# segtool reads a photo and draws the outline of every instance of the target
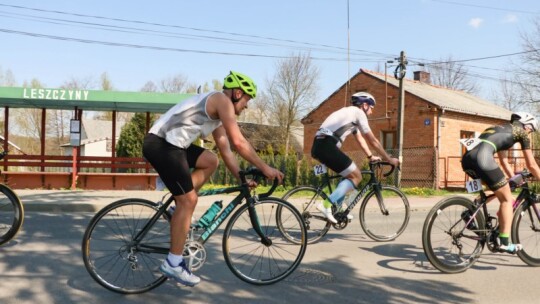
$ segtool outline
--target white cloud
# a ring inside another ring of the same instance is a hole
[[[518,21],[518,17],[516,15],[512,14],[509,14],[505,16],[503,20],[503,23],[514,23]]]
[[[469,25],[473,27],[474,28],[479,28],[483,22],[484,20],[481,18],[473,18],[469,21]]]

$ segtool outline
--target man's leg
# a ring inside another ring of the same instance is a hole
[[[319,208],[319,212],[320,210],[331,223],[337,223],[337,221],[332,214],[331,209],[331,205],[340,203],[343,199],[347,193],[354,189],[360,182],[362,178],[360,171],[357,167],[353,171],[346,175],[344,179],[337,185],[335,190],[330,194],[329,199],[330,201],[323,202],[323,208]],[[347,218],[351,219],[354,217],[350,214]]]
[[[197,194],[195,190],[192,190],[186,194],[174,196],[177,207],[174,213],[173,213],[170,225],[171,245],[168,257],[161,266],[160,269],[167,277],[173,278],[178,282],[187,286],[194,286],[200,282],[200,278],[190,272],[185,263],[182,256],[186,241],[186,237],[189,231],[193,212],[197,203]]]
[[[196,162],[195,168],[191,174],[193,186],[196,192],[200,189],[209,179],[215,171],[219,165],[219,161],[216,155],[209,151],[205,150],[198,158]]]

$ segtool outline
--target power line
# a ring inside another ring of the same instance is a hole
[[[217,40],[224,43],[235,43],[247,45],[262,46],[274,46],[298,49],[298,47],[287,45],[278,45],[269,43],[227,38],[212,36],[205,36],[189,34],[183,34],[167,31],[151,30],[142,28],[121,26],[111,25],[99,23],[76,21],[64,19],[43,17],[39,16],[12,13],[0,11],[0,16],[17,19],[35,21],[45,23],[60,25],[76,24],[74,26],[108,31],[158,36],[172,38],[177,38],[197,40]],[[317,50],[325,52],[335,52],[325,49],[316,49],[304,47],[301,47],[300,50]]]
[[[431,0],[432,2],[436,2],[455,5],[471,7],[488,9],[493,10],[503,11],[519,13],[536,15],[540,14],[540,12],[525,11],[521,10],[511,9],[501,8],[489,6],[477,5],[472,4],[453,1],[439,0]]]
[[[289,56],[268,55],[262,54],[234,53],[230,52],[222,52],[201,50],[185,49],[165,47],[153,46],[145,45],[103,41],[70,37],[59,36],[35,33],[12,30],[0,28],[0,32],[34,37],[65,41],[77,42],[91,44],[95,44],[111,46],[145,49],[164,51],[170,51],[192,53],[237,56],[270,58],[286,59],[291,57]],[[335,61],[347,61],[347,58],[329,58],[309,57],[314,60]],[[359,62],[379,62],[376,60],[364,60],[358,59],[352,61]]]
[[[1,4],[0,2],[0,6],[26,10],[66,15],[87,18],[92,18],[120,22],[140,24],[169,28],[184,29],[196,31],[230,35],[235,36],[251,38],[261,39],[291,43],[309,46],[314,46],[345,51],[347,51],[347,48],[339,47],[323,44],[317,44],[306,42],[284,39],[254,35],[242,34],[238,33],[204,29],[184,26],[166,24],[136,20],[117,18],[113,18],[94,15],[90,15],[54,10],[50,10],[17,5]],[[353,51],[386,57],[395,55],[371,51],[357,49]]]

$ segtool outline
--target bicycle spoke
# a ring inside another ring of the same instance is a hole
[[[170,243],[169,224],[166,217],[160,216],[157,221],[146,233],[139,244],[133,239],[143,229],[156,212],[155,203],[143,200],[133,199],[127,199],[112,204],[106,207],[94,217],[88,227],[83,240],[83,257],[87,270],[96,281],[103,286],[113,291],[121,293],[140,293],[153,288],[164,282],[166,278],[158,271],[161,261],[165,259]]]
[[[257,203],[253,206],[264,236],[272,243],[266,245],[262,243],[261,239],[254,230],[249,219],[249,207],[244,206],[234,214],[227,226],[224,233],[223,250],[227,264],[233,273],[243,280],[250,283],[260,285],[275,283],[289,275],[299,264],[305,252],[306,244],[306,232],[300,214],[287,203],[278,199],[270,198]],[[287,223],[280,223],[280,219],[288,219]],[[288,238],[294,238],[298,242],[291,242]]]

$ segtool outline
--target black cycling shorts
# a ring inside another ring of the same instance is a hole
[[[474,179],[480,179],[487,185],[490,190],[494,191],[499,189],[507,184],[507,180],[503,172],[495,161],[493,148],[488,145],[483,143],[462,156],[462,167],[465,173]]]
[[[154,134],[149,133],[145,137],[143,145],[143,155],[148,162],[152,165],[159,175],[162,180],[169,190],[174,196],[188,193],[194,189],[191,176],[191,168],[195,168],[198,157],[206,150],[193,144],[186,149],[180,148],[169,143],[164,139]]]
[[[336,145],[338,141],[334,138],[329,136],[317,136],[314,140],[311,152],[312,157],[316,159],[331,169],[335,172],[339,174],[345,170],[350,167],[353,162],[348,156],[339,149]]]

